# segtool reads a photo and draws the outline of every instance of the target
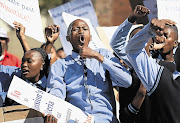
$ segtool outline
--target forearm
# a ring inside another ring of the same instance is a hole
[[[23,37],[22,35],[20,39],[19,39],[24,52],[26,52],[30,50],[30,48],[25,36],[24,34]]]
[[[136,94],[136,95],[131,103],[133,103],[131,104],[137,108],[137,109],[141,109],[140,108],[144,101],[146,95],[146,91],[145,88],[143,89],[139,89]]]
[[[112,81],[116,83],[118,86],[123,87],[129,87],[131,85],[132,81],[132,77],[129,71],[123,66],[122,66],[118,60],[117,58],[117,61],[111,61],[110,59],[104,58],[104,60],[102,64],[105,69],[109,71]]]
[[[150,24],[148,24],[134,36],[132,36],[134,37],[130,39],[125,49],[126,53],[130,53],[135,54],[139,53],[146,45],[146,44],[149,40],[149,39],[155,35],[151,29]]]
[[[136,72],[139,78],[143,84],[147,91],[150,91],[154,84],[156,80],[157,75],[160,67],[156,62],[155,60],[148,56],[148,55],[144,48],[146,44],[153,35],[154,37],[154,35],[151,30],[150,26],[149,24],[145,26],[145,28],[138,32],[129,42],[126,48],[126,52],[129,60],[131,64]]]
[[[126,55],[125,48],[128,42],[128,39],[130,38],[127,37],[130,29],[131,28],[133,24],[128,21],[128,19],[126,19],[118,28],[114,34],[110,43],[111,48],[112,48],[119,58],[120,57],[130,68],[131,66],[131,64],[130,64],[128,59]]]
[[[103,56],[99,53],[95,51],[94,56],[94,58],[98,60],[98,61],[102,63],[104,59],[104,56]]]
[[[53,46],[53,43],[52,43],[48,41],[46,41],[45,48],[45,50],[47,54],[51,53],[51,50]]]

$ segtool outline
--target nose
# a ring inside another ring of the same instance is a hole
[[[83,34],[84,32],[83,28],[81,27],[80,26],[78,33],[79,34]]]
[[[27,61],[23,61],[25,62],[22,62],[21,67],[24,68],[28,66],[27,63]]]

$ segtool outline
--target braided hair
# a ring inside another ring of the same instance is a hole
[[[32,50],[36,51],[40,53],[43,59],[45,64],[43,66],[43,70],[41,74],[43,74],[43,72],[46,76],[47,78],[48,76],[50,64],[50,61],[48,57],[48,55],[44,49],[40,48],[33,48],[30,50]]]

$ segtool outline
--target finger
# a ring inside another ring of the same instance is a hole
[[[49,117],[50,121],[48,122],[53,122],[54,120],[53,115],[50,115],[50,119]]]
[[[51,118],[50,120],[50,115],[48,113],[47,118],[47,120],[45,121],[50,122]]]
[[[173,21],[168,19],[163,19],[160,21],[162,21],[169,25],[176,25],[176,22]]]
[[[165,23],[161,21],[160,25],[159,26],[160,29],[163,30],[165,26]]]
[[[155,30],[154,26],[155,27],[156,18],[155,18],[151,20],[151,25],[150,23],[151,28]]]
[[[56,119],[53,115],[53,120],[54,118],[53,123],[57,123],[57,117]]]
[[[141,11],[144,13],[146,13],[148,10],[146,7],[142,6]]]
[[[44,118],[46,116],[43,112],[42,115]]]

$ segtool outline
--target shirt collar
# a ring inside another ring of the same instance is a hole
[[[46,84],[47,80],[45,75],[37,82],[35,83],[37,84],[34,84],[28,80],[26,78],[26,82],[27,82],[32,85],[35,86],[38,84],[40,85],[45,89],[46,88]]]
[[[78,64],[81,65],[87,65],[88,58],[84,59],[81,59],[79,54],[73,51],[72,52],[71,58]]]
[[[175,79],[180,76],[180,74],[176,69],[175,72],[173,74],[173,79]]]
[[[71,57],[75,60],[80,60],[80,55],[77,53],[73,51],[72,52],[72,53]]]

